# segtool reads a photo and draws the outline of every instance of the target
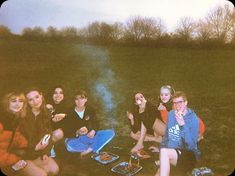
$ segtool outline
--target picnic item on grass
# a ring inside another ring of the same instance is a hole
[[[143,167],[139,165],[140,161],[141,160],[137,157],[135,157],[132,153],[129,160],[129,162],[122,162],[113,167],[111,170],[112,171],[119,174],[129,176],[131,176],[139,172],[142,168]],[[138,163],[133,163],[133,159],[138,161],[136,162]]]
[[[118,155],[108,152],[100,152],[100,153],[92,155],[91,158],[92,158],[102,164],[107,164],[112,162],[118,159],[119,157]]]

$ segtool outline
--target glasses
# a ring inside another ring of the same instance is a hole
[[[181,100],[183,101],[173,102],[174,105],[181,104],[186,101]]]

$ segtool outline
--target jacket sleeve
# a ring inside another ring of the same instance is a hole
[[[205,125],[201,118],[199,117],[198,116],[199,124],[199,135],[203,136],[205,131]]]
[[[21,158],[14,154],[10,153],[9,154],[6,150],[5,152],[1,151],[0,152],[1,157],[0,160],[0,168],[1,168],[15,164],[15,163],[21,159]]]
[[[160,111],[162,120],[166,125],[168,116],[168,111],[166,110],[162,110]]]
[[[11,137],[12,133],[13,132],[3,131],[3,127],[0,125],[1,126],[0,137],[0,168],[12,165],[18,161],[19,159],[20,161],[20,157],[19,157],[16,155],[7,151],[9,145],[9,141]]]
[[[16,132],[14,139],[14,141],[13,146],[19,148],[23,148],[27,147],[28,143],[28,142],[24,136],[19,132]]]

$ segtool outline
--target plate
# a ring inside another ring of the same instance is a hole
[[[129,168],[129,163],[127,162],[122,162],[112,168],[111,171],[112,171],[119,174],[129,176],[131,176],[139,172],[142,168],[142,166],[138,166],[137,164],[132,164],[131,168],[130,166]]]
[[[117,155],[112,153],[106,152],[100,152],[100,153],[92,155],[91,158],[92,158],[102,164],[107,164],[112,162],[118,159],[120,157]]]

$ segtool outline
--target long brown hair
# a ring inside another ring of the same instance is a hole
[[[25,95],[26,95],[31,92],[34,91],[38,92],[42,97],[42,103],[40,107],[40,113],[43,114],[42,117],[42,124],[37,124],[39,125],[41,129],[43,129],[47,131],[50,129],[51,118],[51,114],[50,113],[46,107],[46,104],[45,99],[42,92],[39,88],[33,87],[26,90],[28,91],[25,91]],[[33,110],[28,108],[28,110],[32,112],[32,111]],[[27,118],[31,117],[29,116],[31,115],[27,115]]]
[[[17,97],[18,97],[23,101],[23,105],[22,109],[18,112],[16,114],[17,118],[18,117],[24,118],[26,115],[27,103],[25,95],[21,92],[9,92],[11,93],[7,93],[3,98],[2,101],[2,105],[4,110],[10,113],[12,113],[12,112],[9,108],[9,104],[11,100]]]

